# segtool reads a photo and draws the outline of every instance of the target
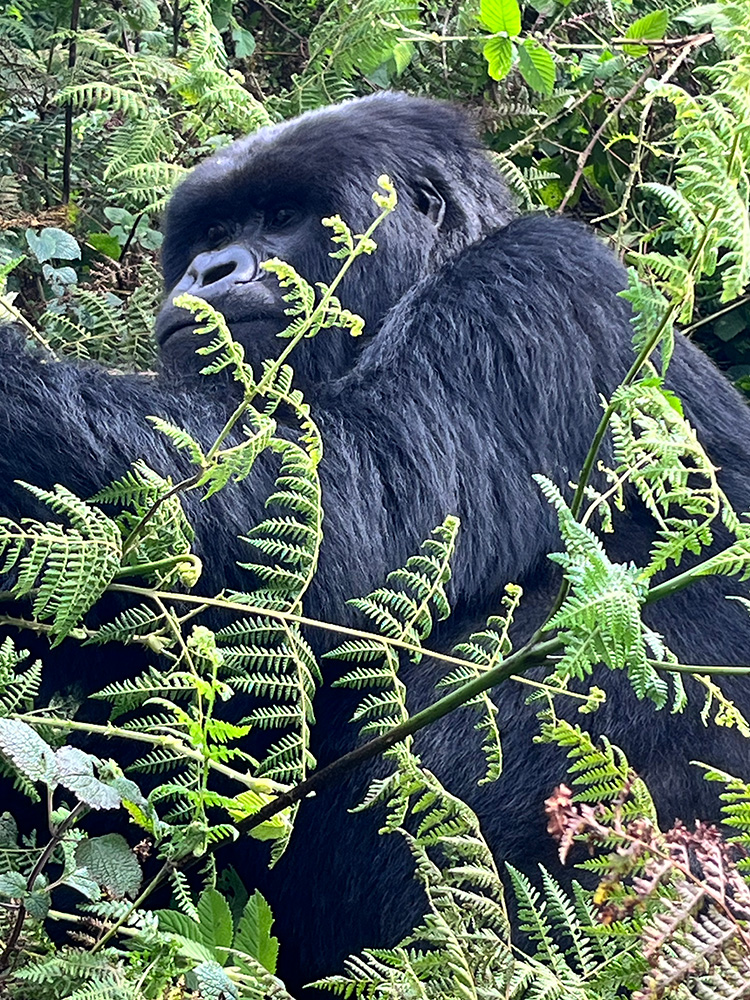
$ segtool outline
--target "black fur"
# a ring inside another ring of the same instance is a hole
[[[388,93],[310,114],[237,143],[197,168],[177,191],[167,211],[163,260],[167,287],[195,290],[224,310],[253,362],[278,352],[281,304],[273,279],[257,270],[257,261],[278,253],[311,279],[327,281],[336,270],[320,217],[337,211],[360,232],[377,212],[369,197],[381,172],[395,179],[400,207],[377,233],[378,254],[356,266],[341,289],[342,301],[369,321],[364,345],[330,330],[303,344],[295,366],[324,434],[325,543],[306,613],[335,621],[345,620],[344,598],[369,591],[410,554],[448,512],[461,515],[462,527],[451,590],[455,613],[433,640],[444,648],[496,609],[505,582],[519,581],[527,592],[518,632],[523,639],[543,618],[556,582],[545,556],[559,545],[553,516],[530,477],[540,471],[562,486],[578,473],[600,414],[599,394],[610,394],[632,361],[623,271],[609,252],[580,226],[540,216],[513,219],[505,187],[489,165],[460,113],[445,105]],[[37,363],[9,342],[2,348],[0,375],[0,480],[4,485],[2,514],[34,514],[29,496],[11,484],[17,477],[45,487],[59,481],[86,497],[141,456],[164,473],[175,469],[174,453],[143,419],[147,413],[169,416],[209,441],[232,407],[227,386],[182,378],[195,367],[189,318],[172,306],[169,293],[157,327],[167,365],[159,378],[117,377],[99,369]],[[347,951],[392,943],[407,930],[421,903],[403,843],[376,836],[377,815],[346,815],[368,779],[360,773],[303,805],[291,848],[271,874],[251,865],[243,847],[242,873],[250,885],[258,881],[273,903],[282,944],[280,973],[292,986],[337,969]],[[542,801],[565,773],[559,754],[531,745],[535,724],[518,685],[507,684],[498,693],[507,771],[497,785],[475,788],[482,764],[470,713],[457,713],[421,736],[425,762],[477,809],[498,858],[523,865],[554,859],[542,817]],[[735,772],[746,772],[746,745],[735,733],[703,728],[694,709],[676,718],[635,702],[621,676],[606,676],[609,702],[595,719],[650,782],[665,819],[716,818],[716,804],[688,760],[699,757]],[[722,485],[739,509],[750,508],[750,416],[744,401],[699,351],[680,340],[669,377],[721,472]],[[649,618],[686,663],[748,663],[750,618],[723,596],[743,587],[714,579],[649,610]],[[201,590],[247,585],[234,560],[246,556],[236,536],[259,518],[274,470],[268,464],[251,480],[191,509],[206,567]],[[132,650],[82,651],[67,644],[46,660],[60,685],[75,678],[90,687],[140,669]],[[316,755],[323,764],[352,746],[347,695],[327,689],[317,703]],[[616,560],[644,552],[653,530],[643,511],[628,512],[610,550]],[[415,705],[430,700],[435,678],[428,664],[406,671]],[[739,704],[750,709],[746,680],[724,684]]]

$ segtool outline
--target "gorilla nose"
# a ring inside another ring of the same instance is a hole
[[[230,290],[233,286],[253,281],[257,278],[259,270],[257,258],[247,248],[234,244],[218,250],[200,253],[194,258],[183,277],[175,288],[173,294],[188,292],[210,301]]]

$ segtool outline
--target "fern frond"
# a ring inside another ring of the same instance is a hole
[[[57,645],[78,623],[87,610],[100,598],[120,567],[122,552],[120,533],[116,524],[101,511],[91,506],[60,485],[48,490],[21,483],[32,495],[70,522],[70,528],[51,522],[44,523],[26,518],[20,525],[8,518],[0,518],[0,558],[5,557],[0,572],[5,575],[16,568],[17,575],[11,589],[16,597],[21,598],[33,595],[33,614],[41,620],[52,620],[53,645]]]

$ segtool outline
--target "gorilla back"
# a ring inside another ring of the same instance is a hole
[[[462,530],[450,582],[454,615],[433,638],[442,649],[497,609],[504,584],[515,580],[527,591],[518,628],[521,640],[542,622],[557,580],[545,555],[559,547],[555,518],[530,477],[541,472],[562,486],[580,469],[600,416],[599,395],[610,395],[631,363],[629,312],[621,297],[624,273],[611,254],[580,226],[538,215],[514,219],[506,189],[485,158],[463,116],[452,107],[396,94],[384,94],[307,114],[236,143],[199,166],[178,188],[166,212],[163,262],[167,295],[156,326],[165,369],[156,380],[117,376],[94,367],[39,364],[9,340],[1,348],[0,395],[5,442],[0,458],[3,515],[34,514],[16,478],[46,487],[58,482],[87,497],[141,456],[163,474],[175,469],[175,454],[143,420],[148,413],[167,417],[210,442],[234,406],[228,386],[195,379],[193,321],[172,299],[189,290],[223,311],[252,364],[279,353],[276,335],[287,323],[278,285],[258,264],[270,255],[284,258],[309,280],[329,281],[336,269],[320,218],[337,212],[358,232],[375,216],[370,195],[381,172],[394,178],[400,206],[377,233],[379,252],[346,276],[340,297],[368,323],[363,344],[328,331],[301,344],[294,368],[324,434],[325,454],[321,469],[327,530],[305,613],[328,621],[349,622],[344,600],[380,585],[449,512],[461,516]],[[290,848],[272,872],[242,864],[247,884],[262,883],[276,914],[282,947],[280,974],[291,987],[335,970],[349,951],[392,943],[407,930],[421,906],[407,851],[396,839],[376,836],[376,817],[347,815],[368,777],[358,774],[303,804]],[[559,756],[530,742],[536,725],[519,688],[506,683],[498,695],[507,770],[497,785],[475,788],[483,762],[467,712],[452,716],[423,735],[424,761],[476,808],[497,858],[525,866],[555,858],[544,828],[543,800],[565,773]],[[738,734],[702,728],[693,708],[676,719],[635,701],[623,676],[606,677],[609,700],[597,723],[650,782],[664,819],[716,818],[717,805],[688,761],[696,756],[741,774],[747,753]],[[679,340],[669,378],[720,471],[722,487],[739,510],[750,508],[750,416],[744,401],[694,345]],[[750,620],[724,599],[732,582],[713,578],[649,610],[651,620],[684,663],[747,663]],[[271,465],[190,511],[205,566],[204,592],[247,586],[236,560],[247,557],[237,536],[259,519],[272,484]],[[91,688],[141,668],[132,654],[64,648],[44,656],[58,684],[80,679]],[[316,757],[325,764],[352,745],[347,696],[326,687],[316,702]],[[625,514],[610,553],[615,561],[635,558],[647,548],[654,526],[636,506]],[[404,672],[415,706],[433,697],[429,665]],[[750,708],[747,686],[736,679],[725,686],[740,707]]]

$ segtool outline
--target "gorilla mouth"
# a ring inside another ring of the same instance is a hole
[[[160,349],[164,349],[169,342],[178,337],[182,340],[182,335],[195,334],[198,325],[196,321],[184,318],[184,314],[184,310],[174,310],[183,313],[183,315],[171,317],[165,315],[157,318],[155,333],[156,340]],[[287,325],[288,319],[285,315],[269,311],[233,318],[226,316],[226,322],[233,333],[240,326],[246,328],[261,325],[273,324],[275,328],[274,332],[278,332]]]

